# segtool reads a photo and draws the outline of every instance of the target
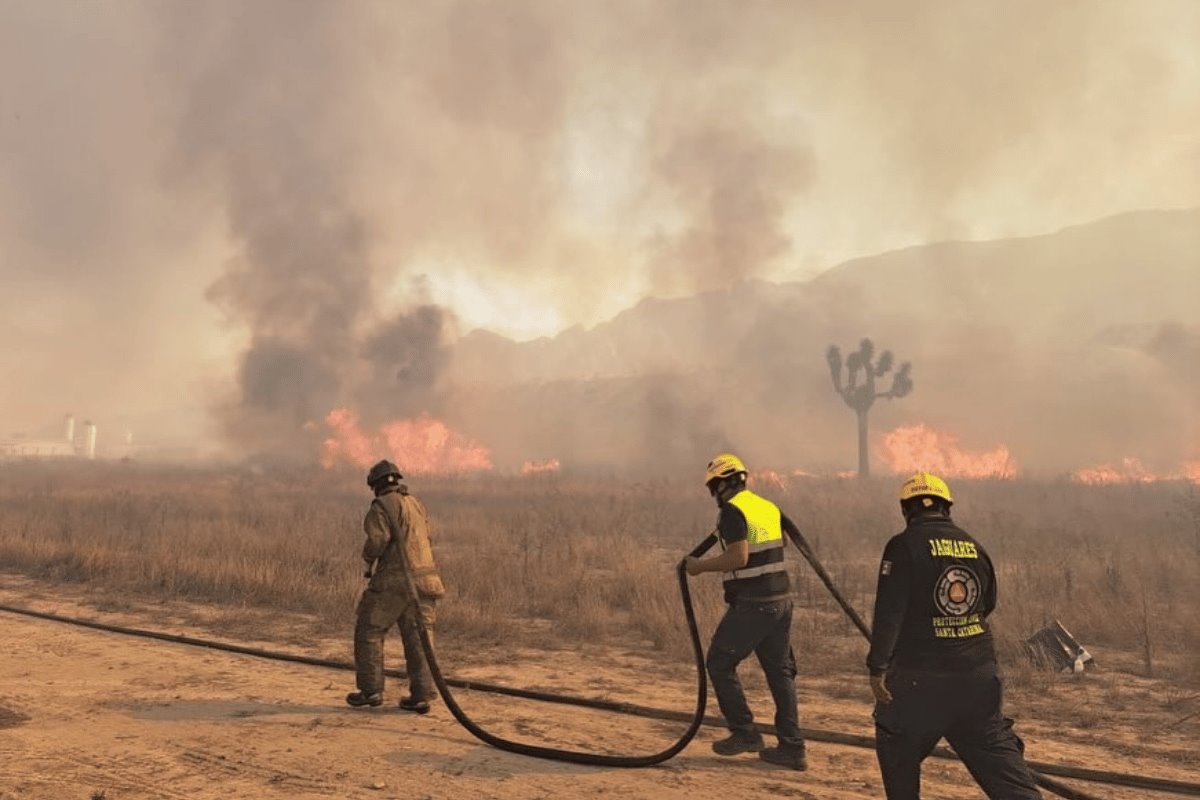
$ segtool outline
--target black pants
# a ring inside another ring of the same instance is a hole
[[[887,685],[894,698],[890,704],[876,704],[876,751],[888,800],[917,800],[920,796],[920,764],[944,736],[988,797],[994,800],[1032,800],[1042,797],[1023,758],[1024,744],[1012,729],[1012,720],[1002,716],[1002,693],[1000,680],[991,667],[976,672],[945,674],[900,670],[888,674]]]
[[[769,602],[739,602],[730,606],[714,632],[707,659],[707,667],[720,709],[731,731],[751,734],[755,731],[754,721],[736,671],[739,664],[753,652],[761,665],[775,704],[775,723],[780,744],[787,747],[804,748],[804,743],[799,725],[795,687],[796,665],[790,642],[792,603],[789,599]]]

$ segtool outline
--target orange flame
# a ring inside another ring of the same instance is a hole
[[[897,473],[907,473],[924,470],[946,477],[1014,479],[1018,472],[1007,446],[1002,445],[985,452],[971,452],[961,449],[956,435],[918,424],[910,426],[903,426],[883,435],[881,443],[881,457],[888,469]]]
[[[388,448],[398,462],[411,472],[458,472],[488,470],[492,468],[491,455],[488,449],[452,430],[444,422],[425,415],[413,419],[399,420],[384,425],[381,431]]]
[[[561,467],[559,460],[555,458],[545,460],[528,460],[523,463],[520,472],[523,475],[527,475],[559,471]]]
[[[783,490],[794,482],[805,479],[812,479],[819,478],[818,474],[802,468],[795,468],[788,472],[781,472],[770,469],[764,468],[751,470],[748,474],[747,485],[752,487],[756,486],[767,487]]]
[[[359,429],[357,416],[349,409],[339,408],[330,411],[324,420],[333,433],[322,444],[321,464],[326,468],[331,468],[339,462],[343,460],[360,467],[366,467],[379,460],[379,450],[376,443]]]
[[[1167,480],[1185,480],[1200,484],[1200,462],[1190,462],[1183,465],[1179,473],[1166,474],[1154,472],[1146,467],[1140,459],[1126,456],[1118,465],[1106,464],[1077,470],[1072,475],[1073,479],[1084,484],[1101,485],[1132,483],[1150,483]]]
[[[787,484],[786,479],[784,475],[776,471],[768,469],[759,469],[749,472],[747,480],[747,485],[754,486],[760,485],[781,490],[785,489]]]
[[[390,422],[383,425],[376,436],[368,436],[359,427],[357,416],[349,409],[333,409],[324,420],[334,434],[323,442],[321,461],[327,469],[342,461],[364,468],[385,455],[396,461],[402,471],[415,473],[479,471],[492,469],[490,450],[452,430],[443,422],[427,415]]]
[[[1121,483],[1142,483],[1151,482],[1161,479],[1157,475],[1148,470],[1142,462],[1136,458],[1127,457],[1123,459],[1119,465],[1106,464],[1077,470],[1072,476],[1076,481],[1088,484],[1099,485]]]

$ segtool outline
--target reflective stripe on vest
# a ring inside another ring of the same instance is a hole
[[[781,512],[775,504],[744,489],[728,501],[743,513],[747,526],[747,538],[750,556],[746,568],[724,573],[723,580],[728,581],[750,578],[774,572],[787,572],[783,557],[784,542],[781,523]],[[723,550],[726,544],[721,541]]]

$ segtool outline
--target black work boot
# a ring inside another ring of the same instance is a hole
[[[381,692],[368,692],[358,691],[346,695],[346,703],[353,707],[376,707],[382,705],[383,701],[383,696]]]
[[[402,710],[411,711],[420,714],[428,714],[431,708],[429,700],[416,697],[412,695],[407,695],[400,699],[398,705]]]
[[[806,754],[805,749],[781,744],[777,746],[760,750],[758,754],[760,759],[766,762],[799,771],[805,771],[807,767]]]
[[[726,756],[733,756],[742,753],[762,751],[765,745],[762,735],[756,732],[748,733],[735,731],[730,736],[712,743],[712,750],[719,755]]]

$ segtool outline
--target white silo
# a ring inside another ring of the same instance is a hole
[[[95,459],[96,455],[97,426],[90,421],[86,421],[84,425],[84,457],[90,460]]]

